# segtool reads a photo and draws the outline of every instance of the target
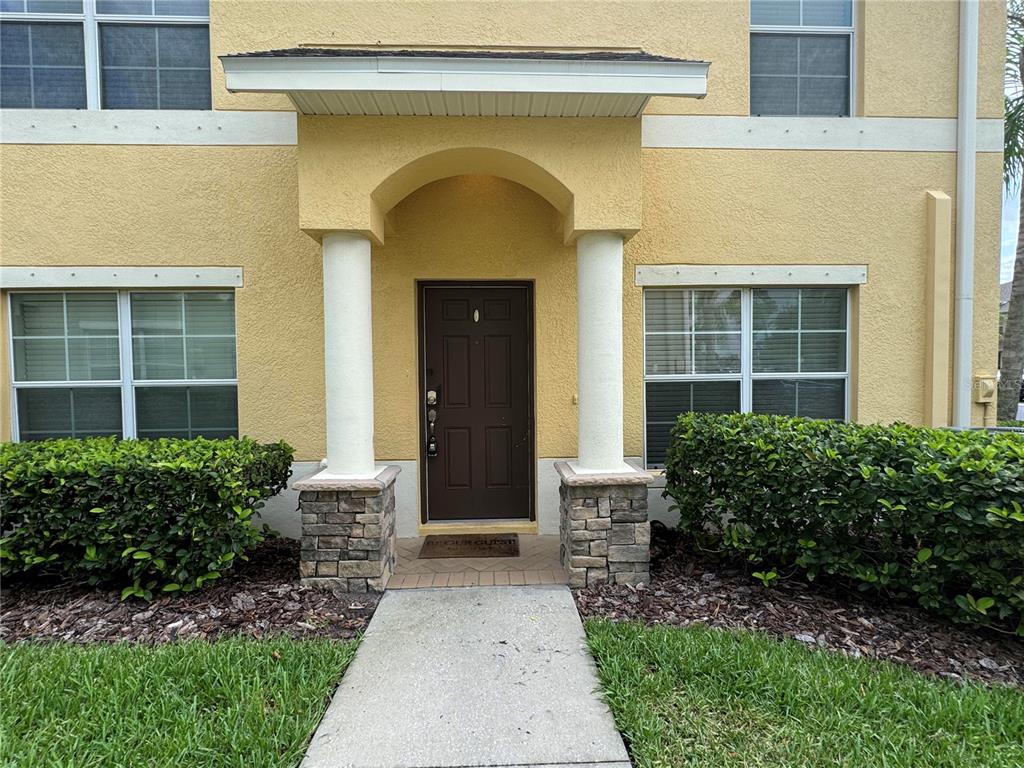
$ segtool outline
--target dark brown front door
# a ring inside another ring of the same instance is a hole
[[[505,519],[531,519],[533,502],[532,294],[529,284],[420,284],[420,290],[422,466],[426,521]]]

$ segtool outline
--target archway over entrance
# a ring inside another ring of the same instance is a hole
[[[515,182],[536,192],[564,216],[572,216],[573,194],[565,184],[540,165],[516,153],[491,147],[464,147],[443,150],[419,157],[396,171],[378,185],[371,195],[379,210],[385,215],[396,205],[412,193],[429,183],[454,176],[497,176]]]
[[[318,239],[326,231],[360,232],[380,244],[385,239],[384,216],[405,196],[429,182],[457,175],[492,175],[507,178],[529,188],[547,200],[562,214],[565,242],[574,241],[581,233],[597,231],[617,232],[628,238],[641,226],[641,160],[640,121],[634,119],[600,118],[531,119],[396,117],[299,117],[299,218],[301,228]]]

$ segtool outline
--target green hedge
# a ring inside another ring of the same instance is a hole
[[[832,577],[885,597],[914,600],[927,609],[965,623],[987,624],[1024,631],[1024,436],[1014,433],[960,432],[896,425],[880,426],[743,414],[725,415],[683,414],[673,428],[666,469],[666,491],[679,507],[681,531],[746,558],[763,582],[790,568],[812,579]]]
[[[0,447],[0,496],[3,500],[3,537],[0,541],[0,573],[60,573],[92,584],[122,587],[122,598],[132,595],[149,599],[157,592],[190,591],[217,577],[265,536],[250,520],[266,499],[286,487],[293,451],[286,443],[263,445],[249,439],[208,440],[87,438],[4,444]]]

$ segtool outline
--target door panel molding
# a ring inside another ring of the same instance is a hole
[[[503,524],[536,522],[535,380],[534,289],[533,281],[417,281],[418,391],[417,419],[420,442],[420,524],[461,522]],[[426,391],[439,388],[435,434],[439,444],[438,456],[427,456],[428,429]],[[428,355],[444,369],[428,376]],[[445,501],[447,511],[438,509],[448,490],[456,492]],[[466,290],[465,300],[457,295]]]

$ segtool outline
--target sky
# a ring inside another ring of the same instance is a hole
[[[1002,214],[1001,260],[1000,283],[1009,282],[1012,278],[1018,230],[1019,204],[1020,185],[1016,184],[1004,189],[1004,194]]]

